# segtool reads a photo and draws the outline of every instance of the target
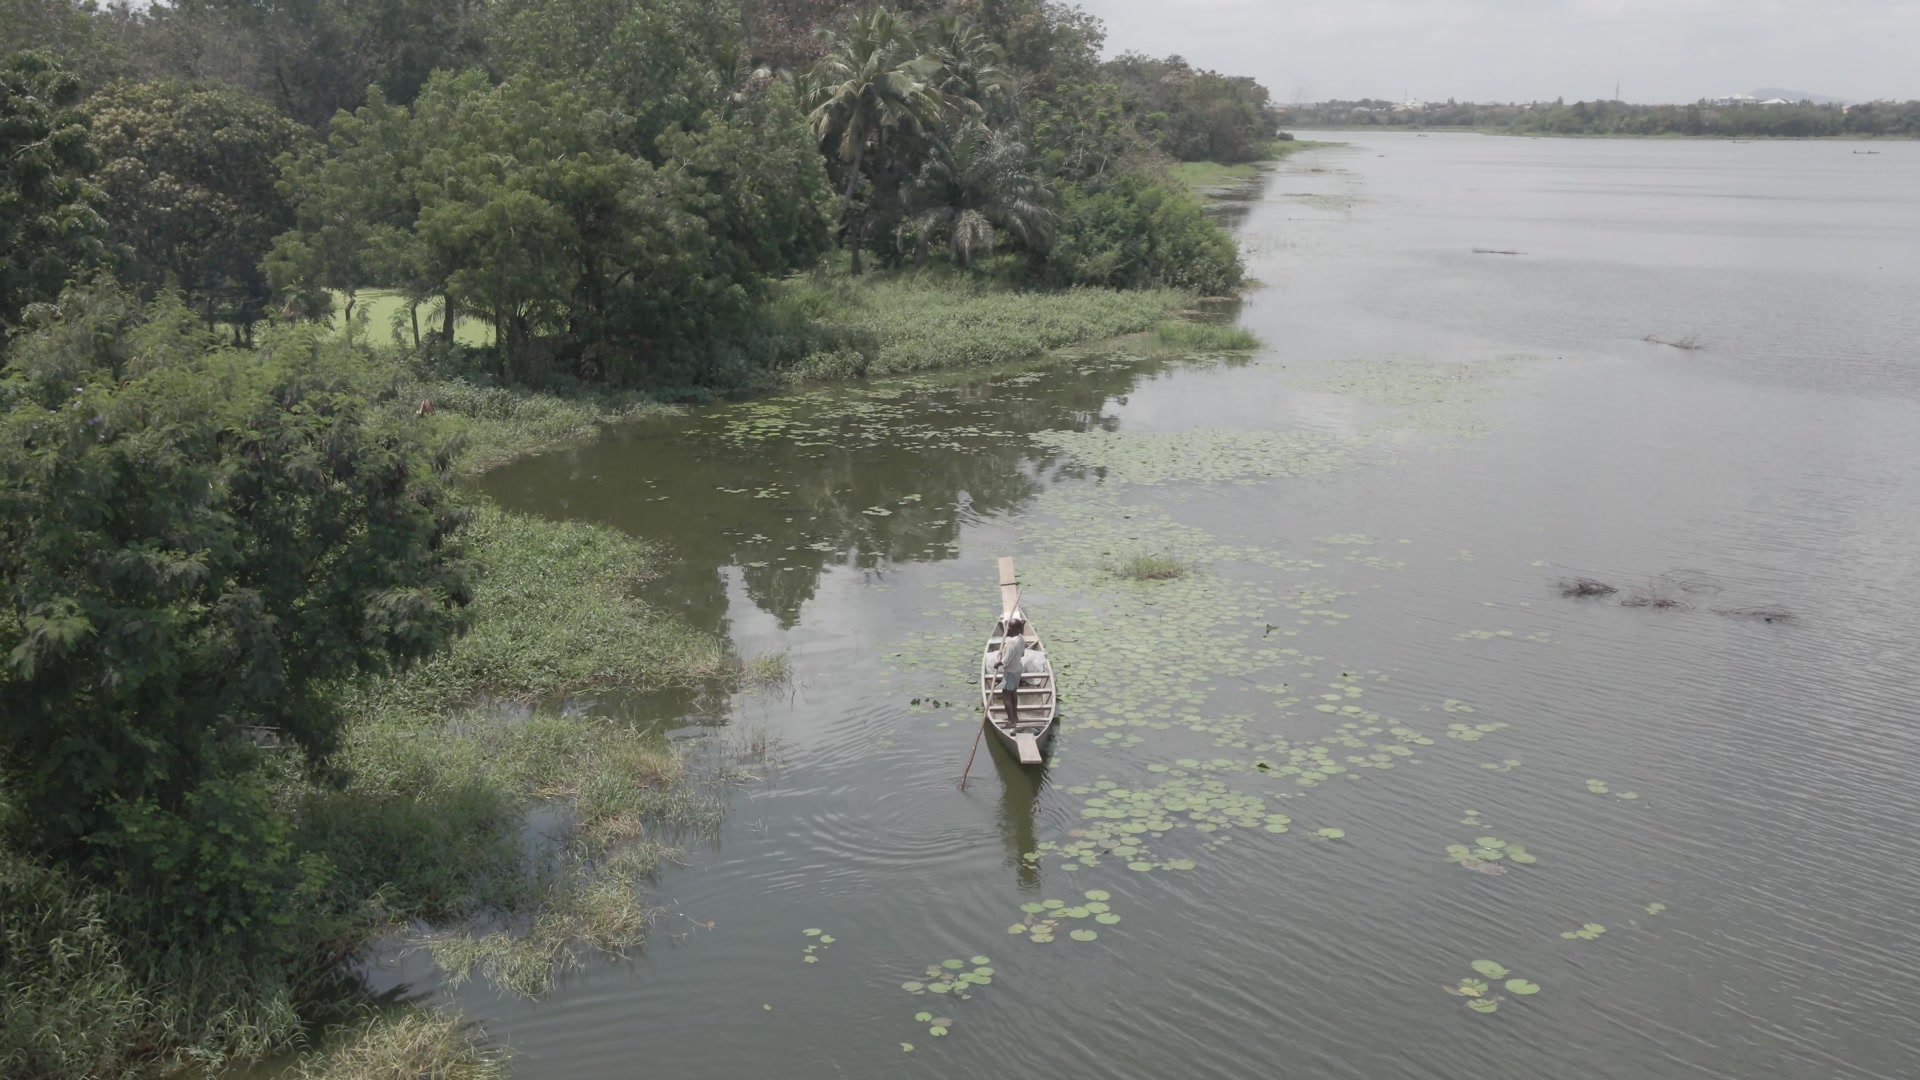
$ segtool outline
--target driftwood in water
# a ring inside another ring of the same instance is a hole
[[[1619,592],[1617,588],[1594,579],[1583,577],[1579,578],[1563,579],[1557,584],[1563,597],[1589,597],[1609,595]]]
[[[1700,342],[1696,335],[1691,335],[1675,340],[1670,340],[1654,335],[1649,335],[1643,339],[1648,343],[1670,347],[1686,351],[1697,351],[1705,348],[1704,344]]]
[[[1746,608],[1714,608],[1714,612],[1726,617],[1750,619],[1770,623],[1778,623],[1792,621],[1792,613],[1783,609],[1762,607],[1748,607]]]

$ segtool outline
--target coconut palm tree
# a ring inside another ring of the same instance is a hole
[[[947,146],[938,147],[915,180],[917,201],[925,208],[910,223],[916,243],[916,261],[924,266],[930,239],[943,231],[954,263],[968,269],[976,256],[992,254],[997,230],[1003,230],[1032,252],[1044,252],[1052,246],[1054,216],[1050,208],[1051,194],[1032,165],[1029,150],[1010,129],[995,130],[976,120],[966,123]]]
[[[922,30],[923,52],[940,63],[941,69],[937,89],[951,101],[972,103],[977,107],[966,111],[976,112],[995,101],[1011,101],[1014,82],[1005,65],[1001,50],[976,24],[953,15],[943,15],[928,22]]]
[[[805,81],[808,120],[821,144],[845,163],[847,174],[842,207],[851,219],[848,224],[853,273],[861,273],[860,244],[866,215],[854,213],[854,199],[869,153],[881,158],[902,135],[921,136],[931,131],[950,107],[938,86],[942,74],[939,60],[924,54],[910,24],[894,11],[876,8],[831,39],[830,51],[815,64]]]

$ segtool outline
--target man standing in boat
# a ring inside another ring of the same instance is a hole
[[[1002,672],[1002,694],[1007,716],[1007,726],[1010,731],[1018,724],[1018,691],[1024,668],[1024,655],[1027,644],[1024,639],[1025,621],[1018,611],[1008,616],[1003,637],[1000,664]]]

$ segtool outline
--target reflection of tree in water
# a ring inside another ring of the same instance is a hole
[[[727,601],[721,567],[737,566],[753,604],[791,627],[830,565],[880,569],[896,562],[952,559],[963,522],[1012,513],[1038,493],[1056,461],[1026,437],[1042,430],[1112,428],[1107,404],[1160,366],[1159,360],[1132,356],[1079,359],[1013,375],[921,378],[823,390],[781,399],[727,406],[634,426],[605,440],[503,469],[487,478],[486,489],[508,508],[610,525],[663,546],[663,577],[644,586],[646,598],[683,614],[696,626],[725,632]]]

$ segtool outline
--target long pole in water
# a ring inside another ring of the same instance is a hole
[[[984,712],[982,722],[976,732],[976,736],[959,785],[960,790],[964,792],[964,787],[982,735],[988,722],[988,717]]]

